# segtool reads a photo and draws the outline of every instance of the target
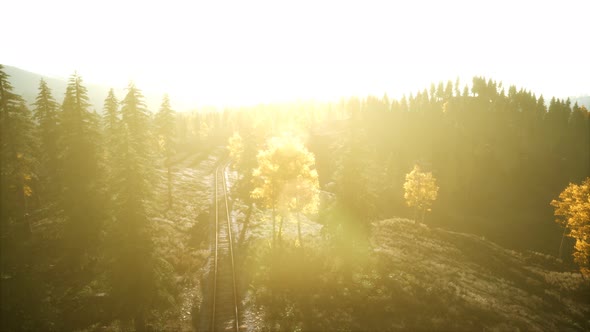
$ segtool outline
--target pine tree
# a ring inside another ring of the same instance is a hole
[[[35,108],[33,109],[34,117],[38,124],[38,136],[40,144],[39,149],[39,160],[41,166],[40,173],[44,187],[44,192],[46,195],[46,201],[52,201],[59,192],[59,157],[60,153],[59,146],[59,105],[52,96],[50,89],[45,81],[41,79],[39,85],[39,91],[34,104]]]
[[[141,92],[131,82],[126,96],[121,103],[121,120],[118,137],[117,156],[114,167],[115,177],[118,181],[113,184],[113,194],[115,198],[115,222],[113,232],[112,244],[115,248],[111,276],[115,306],[115,315],[125,321],[133,320],[137,331],[145,330],[145,323],[149,312],[157,304],[158,294],[162,293],[158,281],[162,280],[161,267],[156,261],[148,214],[148,207],[152,197],[152,188],[149,183],[153,178],[153,147],[150,126],[150,115],[145,105]]]
[[[120,122],[119,102],[116,97],[112,88],[111,87],[104,102],[103,113],[103,132],[106,149],[106,160],[108,164],[112,164],[116,152],[114,148],[116,146],[119,139],[117,136],[120,132],[119,128]]]
[[[9,77],[0,65],[0,250],[0,269],[2,273],[0,284],[2,291],[0,310],[0,330],[12,331],[17,330],[41,330],[42,328],[37,315],[42,296],[38,290],[39,283],[34,274],[35,270],[32,266],[31,235],[30,206],[37,191],[34,181],[36,177],[35,142],[33,138],[34,125],[32,115],[21,96],[13,92],[13,88],[9,81]]]
[[[99,120],[96,114],[89,111],[90,104],[87,94],[87,89],[83,86],[81,77],[76,73],[70,77],[62,106],[61,121],[61,160],[62,172],[61,177],[63,188],[61,205],[66,219],[66,248],[74,260],[73,264],[85,264],[81,259],[86,259],[91,251],[96,250],[103,219],[102,211],[103,205],[102,171],[100,165],[100,147]]]
[[[172,158],[176,151],[176,141],[174,136],[175,126],[175,118],[174,111],[171,109],[170,102],[168,95],[164,96],[159,112],[156,115],[155,122],[158,139],[160,156],[162,156],[166,173],[168,209],[172,209]]]
[[[343,147],[340,151],[341,160],[339,161],[340,166],[336,172],[336,186],[335,190],[342,209],[354,219],[363,222],[367,222],[374,216],[376,195],[371,184],[369,170],[373,170],[374,166],[367,162],[371,153],[369,146],[370,139],[368,131],[364,130],[365,125],[359,113],[354,119],[348,129],[348,134],[345,139]],[[415,110],[411,96],[408,104],[412,105],[408,107],[405,97],[402,100],[402,111]]]
[[[33,181],[36,176],[34,168],[36,162],[34,158],[35,142],[32,135],[34,127],[31,113],[22,97],[14,93],[12,86],[8,80],[9,76],[2,70],[4,66],[0,65],[0,117],[1,139],[0,155],[1,165],[1,219],[3,226],[9,219],[15,222],[22,222],[26,229],[30,231],[28,216],[30,199],[33,193]]]

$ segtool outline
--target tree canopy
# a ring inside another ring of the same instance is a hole
[[[283,216],[293,212],[313,213],[317,211],[319,202],[318,197],[318,176],[315,168],[315,158],[305,147],[300,139],[290,134],[285,134],[281,136],[271,138],[267,141],[266,148],[257,154],[258,166],[253,172],[255,187],[251,194],[253,198],[258,199],[262,205],[271,209],[273,213],[273,242],[275,237],[275,218],[277,210]],[[283,217],[280,222],[277,239],[281,240],[282,232]]]
[[[580,267],[581,272],[588,278],[590,275],[590,177],[584,180],[581,184],[570,183],[560,194],[558,199],[551,200],[551,204],[555,209],[556,222],[569,230],[568,235],[576,240],[575,245],[574,260]]]

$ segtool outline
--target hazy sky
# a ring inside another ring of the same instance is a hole
[[[49,1],[7,0],[2,3],[1,29],[3,36],[0,63],[50,75],[67,77],[77,69],[86,81],[124,87],[132,78],[140,89],[168,92],[180,102],[193,101],[198,104],[229,104],[263,102],[300,98],[330,98],[345,95],[388,94],[393,97],[427,87],[431,82],[461,77],[464,84],[474,75],[482,75],[550,96],[562,97],[590,92],[589,31],[588,17],[590,1],[414,1],[230,1],[153,1],[57,0]]]

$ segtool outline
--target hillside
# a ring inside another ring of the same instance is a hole
[[[270,253],[258,226],[251,233],[249,242],[261,241],[248,247],[248,257],[243,263],[250,285],[244,300],[245,321],[249,331],[267,330],[388,331],[582,331],[590,329],[590,288],[574,266],[567,266],[551,256],[533,252],[520,252],[506,249],[480,236],[434,228],[407,219],[395,218],[372,223],[368,243],[357,232],[347,233],[344,229],[332,230],[325,226],[321,232],[307,232],[305,258],[296,248],[289,245],[295,234],[285,233],[288,239],[279,252]]]
[[[431,228],[406,219],[391,219],[374,223],[371,242],[379,270],[378,277],[374,278],[376,299],[383,304],[382,312],[387,319],[387,324],[375,327],[397,326],[402,328],[448,330],[523,330],[532,331],[551,330],[588,330],[590,326],[590,295],[588,285],[583,286],[583,280],[580,273],[568,270],[553,257],[532,252],[523,253],[505,249],[478,236]]]
[[[356,232],[348,232],[341,228],[331,231],[326,227],[319,233],[308,232],[304,258],[298,249],[289,245],[289,239],[278,252],[270,253],[265,239],[254,230],[250,240],[257,244],[252,245],[243,264],[250,283],[243,302],[245,323],[249,331],[265,330],[398,331],[586,331],[590,328],[590,288],[575,267],[566,266],[554,257],[533,252],[519,252],[506,249],[479,236],[434,228],[406,219],[396,218],[373,222],[368,243]]]

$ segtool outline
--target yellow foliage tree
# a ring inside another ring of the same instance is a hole
[[[590,176],[579,185],[571,183],[560,194],[558,200],[552,200],[551,204],[555,209],[556,222],[563,226],[565,236],[565,231],[569,230],[568,235],[576,240],[574,248],[574,260],[580,267],[581,273],[586,277],[590,277]],[[560,257],[561,255],[561,244],[560,246]]]
[[[418,213],[421,213],[421,221],[424,221],[425,212],[430,210],[431,203],[436,200],[439,187],[436,185],[436,181],[431,172],[422,172],[419,166],[415,165],[412,171],[406,175],[406,181],[404,184],[404,188],[405,192],[404,196],[406,203],[409,207],[414,207],[415,211],[415,219]]]
[[[305,147],[302,141],[293,135],[286,134],[279,137],[274,137],[267,141],[267,149],[259,151],[257,158],[258,166],[253,172],[255,187],[251,194],[252,198],[259,200],[264,206],[272,210],[273,234],[273,244],[276,240],[276,223],[277,211],[281,214],[278,232],[278,238],[281,242],[283,219],[289,213],[297,213],[298,238],[301,245],[301,226],[300,213],[316,213],[319,202],[319,190],[318,175],[315,169],[315,157]]]
[[[236,132],[228,139],[228,147],[229,155],[233,163],[232,163],[234,168],[241,163],[242,158],[244,151],[244,143],[242,138],[238,132]]]

